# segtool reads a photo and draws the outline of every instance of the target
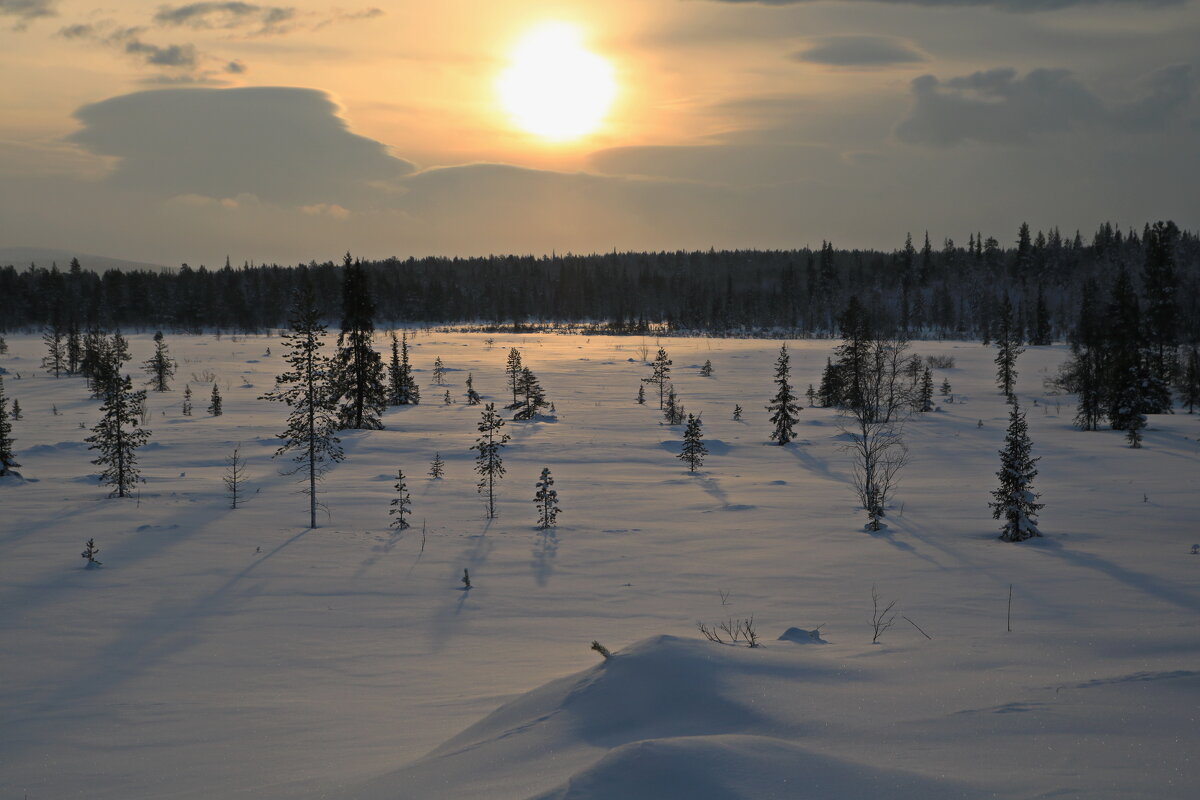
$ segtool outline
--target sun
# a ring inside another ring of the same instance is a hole
[[[518,128],[549,140],[558,141],[575,139],[597,130],[602,123],[616,95],[616,84],[613,69],[609,62],[584,48],[580,31],[573,25],[555,22],[542,24],[524,35],[512,51],[510,64],[497,78],[497,91],[501,105]]]

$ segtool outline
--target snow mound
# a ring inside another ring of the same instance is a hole
[[[614,749],[591,768],[572,777],[565,786],[539,796],[535,800],[605,800],[615,798],[738,800],[797,799],[878,798],[923,800],[963,796],[960,790],[947,784],[897,771],[876,768],[814,753],[796,744],[766,737],[734,735],[639,741]]]
[[[703,798],[933,798],[961,796],[961,788],[890,770],[846,762],[810,751],[797,740],[811,733],[802,715],[803,695],[839,679],[837,672],[800,655],[805,651],[721,647],[708,642],[664,635],[644,640],[581,672],[551,682],[511,701],[415,763],[347,791],[346,800],[380,800],[403,797],[539,798],[543,800]]]
[[[789,627],[783,634],[778,637],[778,641],[784,641],[793,642],[799,644],[827,644],[829,643],[820,636],[820,629],[807,630],[796,627]]]

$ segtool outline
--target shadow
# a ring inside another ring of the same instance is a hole
[[[696,481],[704,491],[719,502],[724,506],[729,506],[729,495],[720,485],[718,480],[714,477],[701,475],[699,473],[695,475]]]
[[[848,483],[848,479],[845,475],[833,471],[826,460],[816,458],[808,452],[807,448],[810,443],[797,441],[782,447],[788,452],[806,469],[831,481],[842,483]]]
[[[1093,554],[1076,552],[1067,549],[1059,542],[1052,540],[1031,540],[1037,550],[1075,565],[1090,569],[1108,576],[1129,587],[1162,601],[1194,613],[1200,613],[1200,598],[1194,594],[1166,584],[1165,579],[1139,572],[1116,564]]]
[[[533,547],[531,564],[535,580],[539,587],[545,586],[553,570],[559,544],[556,529],[548,528],[539,532]]]
[[[466,602],[472,591],[478,591],[477,587],[472,587],[471,591],[459,591],[459,597],[454,601],[446,604],[432,615],[428,632],[430,651],[435,653],[443,650],[446,643],[456,631]],[[485,564],[494,546],[488,534],[495,520],[487,518],[482,533],[469,536],[470,543],[451,564],[453,577],[450,582],[459,582],[464,567],[474,573],[480,565]]]

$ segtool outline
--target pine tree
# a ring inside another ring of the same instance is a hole
[[[335,385],[339,398],[339,424],[341,428],[358,429],[379,429],[383,427],[381,416],[386,405],[386,391],[384,386],[382,358],[372,345],[375,307],[366,273],[359,261],[353,261],[347,252],[343,265],[343,309],[342,328],[338,338],[338,349],[335,361]]]
[[[397,495],[392,499],[389,514],[393,519],[389,526],[399,531],[407,530],[411,525],[405,517],[411,513],[411,496],[408,490],[402,470],[397,471],[397,481],[394,485]]]
[[[99,450],[99,456],[92,463],[103,467],[100,480],[114,488],[109,496],[127,497],[138,481],[139,473],[136,463],[136,449],[146,443],[151,432],[141,427],[140,420],[146,396],[144,391],[134,391],[129,375],[109,382],[101,412],[101,419],[92,430],[93,435],[85,439],[90,449]]]
[[[42,367],[57,378],[66,370],[67,360],[66,349],[62,332],[57,325],[46,327],[42,338],[47,348],[47,354],[42,361]]]
[[[207,409],[208,413],[213,416],[221,416],[223,412],[223,407],[221,395],[220,396],[218,385],[214,382],[212,389],[210,404]]]
[[[702,424],[699,417],[688,413],[687,420],[687,426],[684,433],[682,448],[680,453],[677,457],[687,463],[690,471],[694,473],[703,463],[703,458],[709,453],[702,440]]]
[[[776,394],[772,399],[766,410],[773,412],[770,421],[774,426],[770,439],[782,446],[795,439],[794,427],[798,420],[797,414],[801,407],[794,401],[798,399],[789,383],[790,358],[785,343],[781,348],[777,361],[774,381],[778,387]]]
[[[474,388],[473,383],[473,377],[472,373],[468,373],[466,380],[466,396],[468,405],[479,405],[481,402],[481,397]]]
[[[181,406],[181,412],[183,416],[192,416],[192,391],[189,384],[185,384],[185,389],[183,394],[183,398]]]
[[[276,457],[294,451],[295,467],[283,474],[307,473],[307,489],[303,492],[309,496],[310,527],[316,528],[317,484],[325,472],[345,457],[335,433],[338,429],[337,398],[330,384],[333,367],[331,360],[320,352],[325,327],[320,323],[311,286],[305,285],[297,292],[290,318],[290,332],[283,337],[290,352],[284,357],[290,369],[277,377],[275,390],[261,398],[287,404],[290,409],[286,430],[277,436],[284,442],[275,452]]]
[[[441,479],[444,475],[444,462],[440,456],[440,452],[435,452],[435,456],[430,465],[429,475],[431,479]]]
[[[1033,491],[1033,480],[1037,474],[1036,464],[1039,459],[1032,456],[1032,444],[1029,438],[1025,416],[1014,399],[1011,411],[1004,449],[1000,451],[1001,469],[996,473],[1000,480],[1000,485],[992,494],[994,500],[988,504],[993,510],[993,518],[1004,520],[1001,537],[1003,541],[1017,542],[1042,535],[1036,524],[1037,512],[1045,505],[1037,502],[1039,495]]]
[[[1006,294],[1000,305],[994,339],[997,347],[997,355],[994,362],[997,366],[997,385],[1009,400],[1012,400],[1017,375],[1016,362],[1020,354],[1024,352],[1020,346],[1021,338],[1014,325],[1012,306]]]
[[[654,361],[651,365],[651,377],[641,379],[645,382],[657,385],[661,410],[665,409],[666,394],[669,383],[670,366],[673,362],[669,358],[664,348],[660,347]]]
[[[85,568],[92,569],[101,566],[103,563],[96,559],[96,555],[98,555],[99,549],[96,545],[93,538],[89,538],[81,555],[86,561]]]
[[[517,348],[513,347],[509,351],[506,362],[505,373],[508,379],[512,394],[513,399],[512,404],[507,407],[511,409],[520,405],[520,401],[518,397],[523,366],[521,354]]]
[[[156,391],[161,392],[169,391],[169,379],[175,374],[176,364],[170,357],[161,331],[157,331],[154,335],[155,350],[153,355],[144,364],[144,368],[150,379],[147,384]]]
[[[558,504],[558,498],[557,491],[553,488],[554,482],[548,467],[544,467],[538,481],[535,485],[536,491],[534,500],[538,513],[538,525],[540,529],[545,530],[556,525],[556,519],[561,510]]]
[[[240,446],[234,448],[231,454],[226,457],[226,470],[222,477],[226,492],[231,504],[230,509],[237,509],[239,504],[242,500],[243,487],[245,482],[245,468],[246,462],[244,458],[240,456]]]
[[[713,373],[713,368],[710,360],[706,360],[700,371],[700,375],[704,377],[711,377]]]
[[[919,391],[919,412],[929,412],[933,411],[933,406],[932,402],[934,389],[931,369],[926,367],[923,374]]]
[[[15,469],[21,465],[15,460],[13,445],[15,440],[11,437],[12,429],[6,399],[4,393],[3,378],[0,374],[0,477],[15,474]]]
[[[445,367],[439,355],[435,360],[433,367],[433,383],[437,385],[443,385],[445,380]]]
[[[470,448],[478,451],[475,469],[481,477],[476,488],[481,495],[486,492],[487,500],[488,518],[495,518],[495,484],[505,473],[501,454],[501,450],[510,439],[509,434],[499,433],[505,422],[495,410],[495,403],[487,403],[477,428],[481,434],[474,445]]]
[[[531,419],[548,405],[544,392],[536,377],[528,367],[523,367],[519,382],[519,392],[521,397],[520,408],[513,416],[514,420],[522,421]]]
[[[944,396],[949,396],[952,392],[952,387],[947,377],[944,379],[940,387],[940,393]]]
[[[636,401],[639,404],[645,404],[645,388],[643,383],[639,383],[638,391]]]

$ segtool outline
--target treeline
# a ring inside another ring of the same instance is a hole
[[[362,261],[380,323],[468,323],[502,327],[552,322],[581,324],[590,330],[634,333],[655,328],[736,336],[772,335],[835,336],[838,316],[854,296],[870,311],[878,331],[917,338],[947,337],[989,339],[1003,299],[1012,303],[1014,324],[1025,341],[1036,343],[1072,338],[1086,285],[1108,293],[1122,268],[1130,274],[1135,290],[1148,302],[1162,296],[1163,287],[1148,285],[1163,269],[1146,270],[1151,253],[1167,253],[1166,279],[1177,306],[1180,343],[1200,341],[1200,238],[1168,221],[1125,232],[1107,222],[1087,241],[1078,233],[1068,238],[1055,229],[1034,233],[1024,224],[1007,247],[994,237],[970,234],[965,246],[948,239],[936,247],[927,236],[891,252],[836,249],[832,243],[804,250],[629,253]],[[312,284],[322,320],[336,320],[340,314],[343,263],[196,268],[185,265],[171,272],[111,271],[96,275],[74,262],[65,269],[0,267],[0,330],[77,329],[259,332],[284,327],[294,291],[306,280]]]

